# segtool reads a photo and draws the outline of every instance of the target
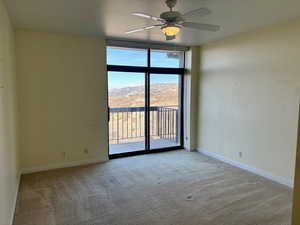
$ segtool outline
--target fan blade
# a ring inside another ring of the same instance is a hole
[[[148,26],[136,29],[127,31],[126,34],[127,34],[143,31],[148,30],[153,28],[157,26],[160,26],[158,25],[151,25],[153,26]]]
[[[199,23],[187,22],[183,22],[185,23],[180,24],[184,27],[196,29],[210,31],[216,31],[220,30],[220,26],[216,25],[206,24]]]
[[[132,14],[132,15],[141,17],[154,20],[154,21],[163,22],[164,20],[160,18],[156,17],[153,16],[148,14],[137,12],[133,13]]]
[[[198,8],[200,9],[196,9],[188,12],[184,14],[183,15],[182,17],[184,18],[194,16],[204,16],[210,14],[211,14],[211,10],[210,10],[207,8]]]

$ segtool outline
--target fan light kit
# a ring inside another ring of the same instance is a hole
[[[155,24],[150,26],[143,27],[138,29],[130,30],[125,33],[129,34],[147,30],[157,27],[160,27],[161,31],[165,34],[166,40],[171,40],[175,39],[177,34],[180,32],[181,28],[189,28],[207,31],[216,31],[220,30],[220,26],[216,25],[207,24],[190,22],[186,22],[185,19],[195,15],[199,16],[203,16],[211,14],[211,11],[207,8],[201,8],[194,10],[188,12],[183,14],[177,11],[172,11],[178,0],[166,0],[166,4],[170,9],[170,11],[167,11],[160,14],[160,17],[156,17],[145,13],[139,12],[132,13],[132,15],[141,17],[149,19],[156,22],[160,22],[159,24]]]
[[[168,26],[163,26],[161,29],[162,32],[167,36],[173,36],[180,32],[180,28],[178,26],[174,25],[166,25]]]

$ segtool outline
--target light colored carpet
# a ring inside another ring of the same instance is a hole
[[[139,156],[112,160],[106,163],[81,167],[63,169],[44,172],[23,176],[15,219],[15,225],[290,225],[292,198],[292,190],[286,187],[197,153],[190,153],[182,151],[171,152]]]

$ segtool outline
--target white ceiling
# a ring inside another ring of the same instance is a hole
[[[163,0],[5,0],[11,17],[16,28],[29,29],[39,31],[60,32],[76,34],[99,35],[103,35],[119,39],[127,39],[165,42],[164,37],[159,28],[149,31],[127,35],[125,33],[126,30],[152,24],[151,21],[133,16],[130,16],[131,12],[145,12],[157,16],[163,11],[168,10]],[[266,25],[288,20],[300,16],[300,0],[179,0],[175,9],[183,13],[201,7],[207,7],[213,11],[211,15],[203,17],[193,17],[189,21],[206,23],[210,23],[222,26],[222,30],[217,32],[197,31],[185,29],[177,36],[177,39],[169,42],[184,45],[191,45],[202,44],[213,40],[217,40],[234,34],[255,29]]]

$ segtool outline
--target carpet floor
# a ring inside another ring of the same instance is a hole
[[[292,190],[284,186],[210,158],[198,153],[191,153],[182,151],[176,151],[124,158],[111,160],[105,163],[71,168],[61,169],[27,175],[22,176],[19,196],[17,205],[14,225],[290,225],[292,202]]]

